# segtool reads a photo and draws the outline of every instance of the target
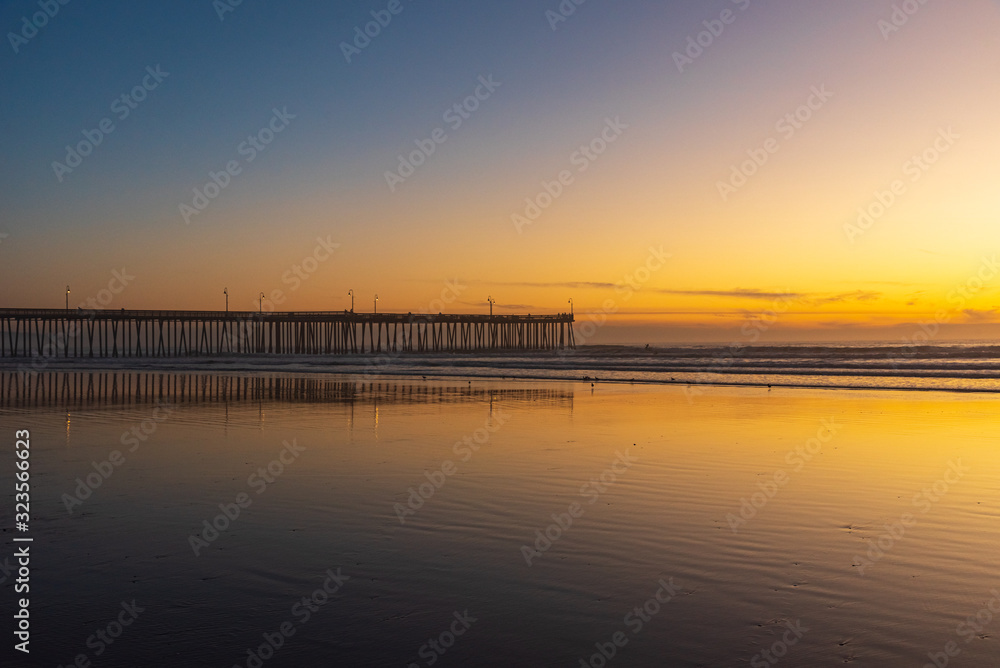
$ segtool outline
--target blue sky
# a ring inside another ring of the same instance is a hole
[[[454,309],[479,310],[491,285],[507,293],[500,304],[553,310],[566,303],[565,284],[612,285],[642,262],[650,245],[672,247],[675,261],[654,277],[647,295],[621,307],[618,319],[661,313],[706,313],[698,322],[672,322],[673,327],[735,327],[751,304],[684,300],[680,294],[753,294],[788,290],[822,296],[868,290],[881,280],[941,293],[975,268],[976,252],[995,241],[994,155],[1000,140],[995,122],[998,4],[985,0],[923,6],[887,37],[878,21],[891,20],[894,2],[635,1],[587,0],[553,30],[545,12],[558,10],[560,2],[476,2],[400,0],[401,11],[348,64],[341,47],[389,1],[343,3],[244,1],[221,18],[213,2],[90,4],[72,0],[14,52],[9,35],[40,10],[39,0],[0,5],[0,117],[0,235],[0,302],[13,306],[52,305],[68,282],[90,295],[121,265],[144,270],[122,299],[128,307],[210,308],[223,287],[252,296],[312,250],[316,237],[332,234],[341,245],[338,257],[284,303],[283,308],[340,308],[346,289],[381,295],[386,309],[417,310],[457,276],[476,286]],[[960,126],[966,140],[862,243],[846,245],[841,226],[897,172],[901,163],[949,124]],[[825,83],[837,94],[731,202],[720,202],[716,183],[774,131],[774,122]],[[570,154],[617,117],[630,128],[528,230],[516,230],[510,219],[568,164]],[[385,173],[440,126],[443,112],[474,92],[482,75],[501,84],[397,191],[387,189]],[[242,167],[210,205],[186,224],[178,208],[232,159]],[[51,166],[106,117],[115,129],[61,182]],[[237,151],[243,140],[267,126],[275,108],[295,117],[251,164]],[[122,121],[110,105],[156,67],[170,74]],[[731,20],[682,73],[673,56],[724,14]],[[920,248],[948,256],[929,273],[913,270]],[[581,310],[596,310],[609,295],[595,289],[573,295]],[[912,301],[901,290],[881,303],[861,305],[887,314]],[[987,314],[995,300],[991,292],[976,307]]]

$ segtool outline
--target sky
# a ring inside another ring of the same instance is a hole
[[[994,338],[1000,331],[1000,120],[1000,1],[753,0],[501,2],[406,0],[343,3],[210,0],[171,3],[14,0],[0,6],[0,306],[52,308],[85,305],[107,308],[222,310],[252,310],[339,310],[350,308],[389,312],[486,313],[534,313],[575,312],[578,343],[908,340],[920,331],[940,340]]]

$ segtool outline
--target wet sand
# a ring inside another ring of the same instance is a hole
[[[998,647],[1000,468],[995,432],[1000,399],[955,393],[705,387],[693,394],[684,387],[535,381],[372,379],[365,382],[314,374],[279,392],[191,393],[27,396],[0,409],[4,430],[30,428],[33,447],[33,658],[59,665],[85,653],[97,665],[257,665],[247,650],[266,657],[265,666],[302,666],[319,661],[358,665],[677,666],[921,666],[945,650],[958,650],[950,665],[1000,664]],[[98,657],[99,635],[132,601],[143,610]],[[5,466],[0,483],[13,490],[12,470]],[[233,380],[272,378],[260,372]]]

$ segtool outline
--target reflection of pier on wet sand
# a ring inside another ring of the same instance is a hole
[[[539,388],[502,388],[475,386],[447,381],[428,382],[417,379],[394,381],[349,381],[324,378],[154,372],[53,372],[36,373],[0,372],[0,408],[43,407],[84,407],[90,405],[137,405],[169,402],[173,404],[275,401],[298,403],[454,403],[491,401],[530,402],[532,407],[573,404],[573,391]]]

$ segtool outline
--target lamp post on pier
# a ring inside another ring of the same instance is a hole
[[[70,286],[68,285],[66,286],[65,299],[66,297],[65,308],[67,312],[69,310],[69,306],[68,302],[70,291]]]
[[[571,316],[573,316],[573,300],[571,297],[568,301],[568,302],[571,307]]]
[[[492,318],[493,314],[493,306],[496,302],[495,299],[494,301],[490,295],[487,300],[489,304],[490,310],[490,315]]]
[[[354,294],[353,289],[350,289],[349,291],[348,289],[348,293],[351,297],[351,313],[355,312],[354,311]]]
[[[377,305],[379,298],[377,294],[375,294],[374,299],[374,308],[373,312],[377,315]]]
[[[228,287],[224,288],[224,291],[226,306],[225,310],[227,314],[228,312]]]
[[[265,296],[263,292],[259,292],[259,314],[262,314],[262,300],[264,296]]]

